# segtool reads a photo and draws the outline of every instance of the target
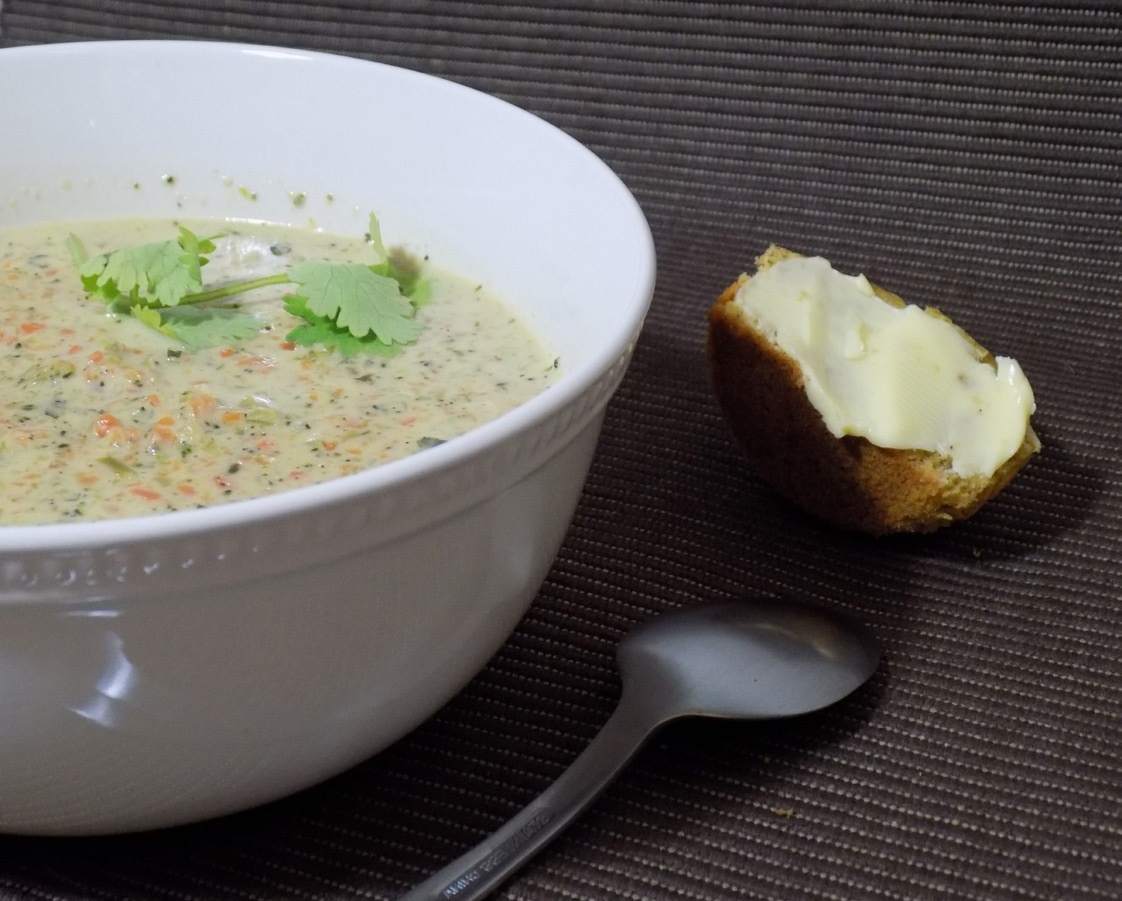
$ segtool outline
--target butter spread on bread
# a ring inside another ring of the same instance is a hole
[[[838,272],[822,257],[794,257],[778,262],[740,285],[734,302],[753,325],[799,364],[807,396],[834,436],[856,435],[884,448],[920,449],[946,456],[958,476],[992,475],[1021,445],[1035,405],[1031,388],[1015,359],[999,356],[991,366],[975,344],[943,316],[933,315],[914,305],[896,306],[881,301],[864,275],[850,276]]]

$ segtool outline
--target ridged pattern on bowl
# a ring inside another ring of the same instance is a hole
[[[446,470],[370,492],[359,493],[342,502],[310,508],[296,515],[250,522],[201,533],[99,547],[25,553],[0,560],[0,604],[40,602],[100,602],[145,594],[164,595],[269,575],[319,563],[399,538],[441,517],[451,516],[494,494],[535,470],[561,449],[604,407],[624,376],[634,340],[612,366],[572,402],[528,428]]]

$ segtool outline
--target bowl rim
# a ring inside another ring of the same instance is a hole
[[[389,70],[397,77],[418,81],[434,89],[471,96],[474,101],[506,109],[528,128],[540,130],[600,173],[616,190],[613,200],[632,221],[641,254],[629,262],[637,271],[630,297],[613,296],[613,302],[629,307],[623,325],[602,339],[586,361],[540,393],[511,410],[437,447],[351,474],[292,489],[201,508],[139,516],[25,525],[0,525],[0,557],[29,551],[80,550],[103,546],[151,542],[283,518],[413,482],[456,467],[549,418],[584,395],[629,350],[644,321],[654,292],[656,264],[653,236],[638,201],[615,172],[583,143],[539,116],[491,94],[436,75],[353,56],[259,44],[202,40],[157,40],[147,39],[56,43],[0,49],[0,67],[22,57],[86,55],[103,58],[128,53],[215,53],[271,59],[300,60],[362,71]]]

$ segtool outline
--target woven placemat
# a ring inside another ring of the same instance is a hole
[[[1122,15],[1115,6],[908,2],[719,4],[574,0],[564,4],[194,1],[190,3],[0,0],[0,41],[9,44],[95,38],[186,36],[274,43],[355,54],[450,77],[514,101],[566,129],[608,160],[640,199],[655,233],[661,267],[654,305],[628,377],[609,411],[600,449],[564,550],[523,625],[487,669],[436,718],[379,757],[311,791],[248,814],[161,834],[86,841],[0,839],[0,899],[389,899],[497,826],[560,773],[604,722],[617,696],[612,649],[629,626],[663,609],[717,599],[794,595],[851,610],[875,628],[888,654],[874,682],[834,710],[779,726],[682,723],[663,733],[583,819],[500,893],[513,899],[1122,898],[1122,552],[1122,312]],[[873,541],[824,528],[775,499],[746,469],[710,394],[704,360],[704,313],[711,299],[771,240],[828,256],[841,269],[864,272],[916,302],[939,304],[994,351],[1015,354],[1033,381],[1044,452],[1010,489],[972,521],[931,537]]]

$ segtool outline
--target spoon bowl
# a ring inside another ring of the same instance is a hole
[[[616,654],[626,697],[663,711],[662,722],[687,715],[752,720],[784,718],[809,713],[832,704],[850,694],[870,677],[879,663],[878,646],[866,628],[840,613],[786,602],[758,601],[691,608],[663,615],[635,628],[621,643]]]
[[[673,719],[695,716],[760,720],[800,716],[836,703],[862,685],[877,669],[881,651],[868,630],[840,613],[789,602],[759,601],[690,608],[667,614],[634,629],[619,645],[617,659],[624,686],[619,705],[592,743],[554,783],[497,832],[403,896],[403,901],[471,900],[485,897],[565,828],[620,771],[656,729]]]

